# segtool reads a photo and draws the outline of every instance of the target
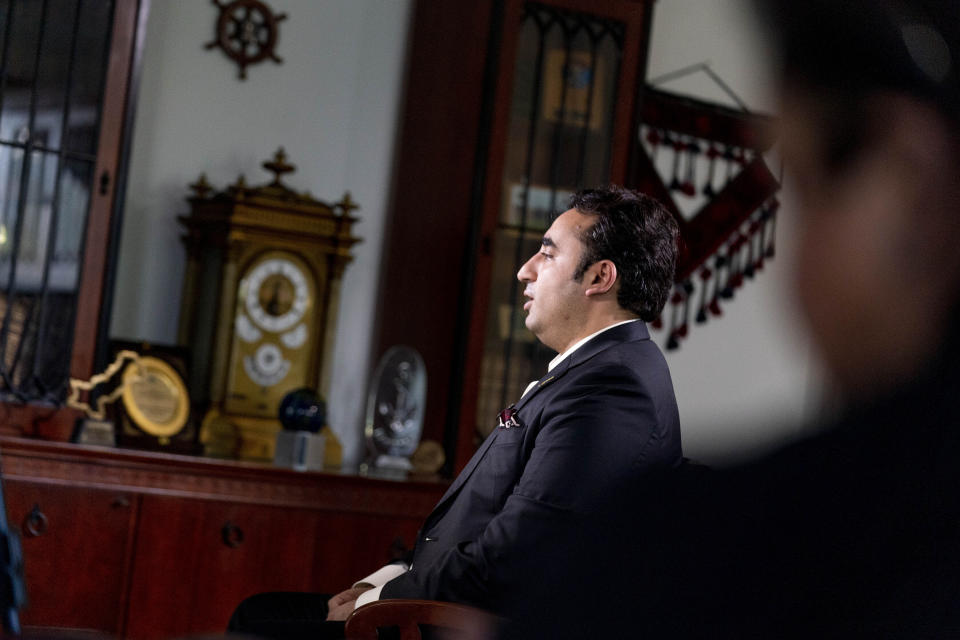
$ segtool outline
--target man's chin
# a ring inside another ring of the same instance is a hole
[[[527,329],[536,335],[537,332],[536,327],[536,322],[532,319],[532,315],[528,314],[524,322]]]

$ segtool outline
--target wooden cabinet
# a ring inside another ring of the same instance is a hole
[[[146,495],[142,498],[135,562],[131,578],[129,613],[126,635],[133,638],[162,638],[198,632],[223,631],[234,607],[244,598],[256,592],[278,590],[301,591],[313,590],[312,561],[315,545],[317,514],[310,511]],[[177,567],[179,576],[172,575],[171,567]]]
[[[430,480],[399,482],[330,473],[302,473],[251,463],[228,462],[0,437],[8,518],[23,537],[28,604],[21,612],[23,624],[91,629],[136,639],[163,638],[223,631],[234,608],[244,598],[257,592],[277,590],[337,592],[393,558],[392,554],[413,544],[420,523],[445,490],[445,483]]]
[[[10,526],[21,534],[23,553],[28,560],[25,567],[25,580],[29,601],[22,613],[22,623],[96,629],[117,634],[121,629],[126,592],[125,583],[130,562],[137,503],[132,493],[120,491],[9,480],[4,482]]]

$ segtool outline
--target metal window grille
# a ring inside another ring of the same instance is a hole
[[[102,98],[115,2],[105,0],[1,0],[0,5],[0,223],[0,399],[61,404],[67,391],[83,247],[96,159]]]

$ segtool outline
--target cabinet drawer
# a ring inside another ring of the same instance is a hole
[[[21,621],[27,625],[59,626],[92,629],[113,633],[120,633],[125,599],[126,577],[131,555],[133,524],[136,518],[137,496],[126,492],[9,480],[4,480],[4,489],[10,528],[20,532],[24,556],[27,602],[21,613]]]
[[[257,592],[279,590],[304,591],[310,588],[317,515],[305,510],[147,495],[143,497],[132,578],[127,634],[131,638],[162,638],[191,633],[223,632],[232,611],[242,599]]]

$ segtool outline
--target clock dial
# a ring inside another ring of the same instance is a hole
[[[272,250],[261,254],[252,261],[239,281],[235,306],[234,326],[224,408],[230,414],[275,418],[280,401],[288,391],[313,384],[314,353],[318,329],[314,312],[317,296],[315,276],[304,260],[292,252]]]
[[[273,386],[283,380],[290,370],[291,362],[283,357],[281,350],[275,344],[261,344],[254,354],[244,356],[244,369],[250,379],[263,387]]]
[[[246,292],[246,310],[253,322],[265,331],[279,333],[289,330],[301,320],[309,303],[309,294],[307,281],[302,269],[286,258],[271,258],[261,262],[249,273]]]
[[[247,343],[259,341],[262,336],[262,332],[254,326],[246,315],[241,313],[241,314],[237,316],[235,323],[235,330],[240,339]]]
[[[281,336],[281,342],[286,346],[292,349],[296,349],[303,345],[308,338],[306,324],[300,324],[294,329],[286,333]]]

